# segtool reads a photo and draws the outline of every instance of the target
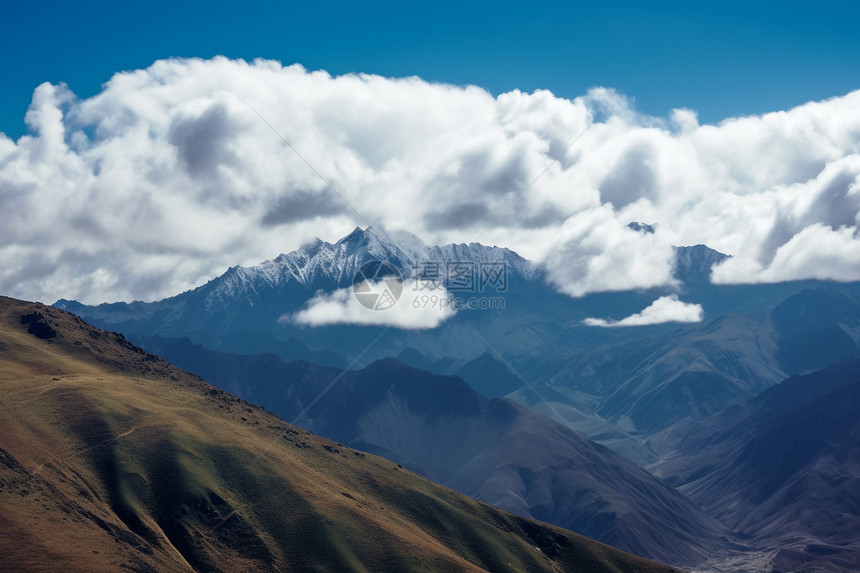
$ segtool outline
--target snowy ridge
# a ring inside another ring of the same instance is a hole
[[[372,260],[387,261],[400,270],[404,277],[411,277],[415,268],[424,263],[506,263],[509,273],[527,279],[535,279],[538,273],[536,265],[506,248],[490,247],[475,243],[427,247],[417,236],[403,230],[390,234],[369,227],[364,230],[357,227],[350,234],[333,244],[318,239],[299,249],[251,267],[231,267],[226,273],[200,288],[206,290],[207,306],[246,296],[252,301],[264,290],[278,291],[290,282],[295,282],[312,292],[319,290],[329,291],[350,286],[354,276],[361,266]]]
[[[730,257],[725,254],[710,248],[705,245],[700,244],[693,246],[674,247],[676,259],[675,264],[675,278],[686,284],[691,285],[709,284],[712,267]]]
[[[265,298],[270,306],[281,304],[272,301],[291,301],[288,306],[301,305],[320,291],[329,293],[341,288],[350,287],[357,271],[367,262],[377,260],[385,261],[396,267],[405,278],[410,278],[426,263],[448,263],[505,263],[508,279],[520,279],[532,282],[543,282],[545,270],[541,266],[523,258],[510,249],[473,243],[452,244],[428,247],[416,236],[404,231],[388,233],[369,227],[365,229],[357,228],[333,244],[317,239],[296,250],[249,267],[236,266],[199,287],[160,301],[108,304],[91,307],[72,301],[60,300],[55,303],[57,307],[112,322],[123,320],[147,320],[159,313],[172,315],[172,320],[180,321],[192,316],[202,306],[206,315],[219,316],[228,323],[234,313],[240,312],[235,305],[257,307]],[[675,277],[689,286],[708,286],[711,267],[728,256],[701,245],[689,247],[676,247]]]

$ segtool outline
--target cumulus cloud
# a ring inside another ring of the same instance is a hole
[[[617,321],[597,318],[587,318],[582,322],[588,326],[607,327],[624,327],[652,325],[670,322],[692,323],[701,322],[704,316],[704,312],[702,306],[698,304],[686,303],[678,299],[677,295],[670,295],[659,298],[639,313],[634,314]]]
[[[393,306],[379,310],[366,307],[356,298],[351,288],[339,289],[331,293],[320,293],[309,301],[303,309],[293,315],[285,315],[279,320],[303,325],[318,326],[340,324],[387,326],[413,330],[434,328],[456,314],[453,298],[445,289],[440,287],[433,291],[433,299],[424,302],[409,295],[416,283],[408,280],[403,282],[403,294]]]
[[[357,74],[339,76],[263,60],[249,62],[220,58],[160,60],[146,69],[117,73],[96,96],[80,100],[64,85],[43,84],[36,89],[25,118],[30,132],[16,141],[0,135],[0,293],[49,302],[61,297],[91,302],[161,298],[201,284],[234,265],[250,265],[296,248],[317,236],[333,242],[358,225],[413,232],[430,244],[476,241],[507,246],[545,265],[550,283],[573,297],[598,291],[672,286],[673,245],[704,244],[734,256],[712,271],[715,283],[756,282],[806,278],[860,281],[860,182],[860,92],[763,115],[728,119],[717,125],[700,125],[694,110],[678,109],[665,118],[642,116],[625,96],[604,87],[570,100],[545,91],[504,93],[496,97],[479,88]],[[631,221],[659,222],[654,234],[638,233],[625,227]]]
[[[803,184],[788,186],[775,192],[770,217],[759,222],[759,226],[749,231],[755,237],[751,243],[752,249],[740,251],[736,256],[713,269],[712,281],[716,283],[759,282],[776,282],[806,279],[815,279],[849,281],[857,280],[860,260],[860,237],[857,232],[860,221],[860,156],[854,155],[828,164],[815,179]]]
[[[547,255],[545,261],[549,279],[561,292],[578,297],[592,292],[625,290],[663,286],[674,286],[676,281],[672,277],[675,256],[672,246],[672,236],[664,231],[662,226],[656,228],[653,233],[642,233],[629,227],[629,221],[622,222],[611,205],[605,205],[571,216],[560,228],[558,244]]]

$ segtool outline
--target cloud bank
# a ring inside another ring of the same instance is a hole
[[[701,322],[704,316],[704,311],[701,305],[688,303],[678,300],[677,295],[670,295],[659,298],[639,313],[634,314],[617,321],[594,318],[588,318],[583,321],[584,325],[602,327],[624,327],[652,325],[670,322],[692,323]]]
[[[403,282],[403,294],[392,307],[381,310],[373,310],[361,304],[355,297],[351,288],[339,289],[331,293],[321,293],[310,300],[302,310],[292,316],[286,315],[279,320],[310,326],[319,326],[337,324],[388,326],[413,330],[434,328],[457,313],[452,304],[440,304],[428,305],[414,304],[408,295],[416,284],[408,280]],[[451,302],[451,295],[443,288],[439,287],[434,293],[435,300]]]
[[[666,118],[647,117],[612,89],[598,88],[571,100],[544,91],[503,93],[496,98],[479,88],[357,74],[336,77],[274,62],[213,59],[160,60],[146,69],[117,73],[96,96],[81,100],[63,85],[40,84],[25,117],[30,132],[16,141],[0,136],[0,293],[49,302],[61,297],[91,302],[161,298],[201,284],[233,265],[250,265],[298,247],[316,236],[333,242],[358,225],[413,232],[429,243],[480,242],[506,246],[547,265],[550,282],[569,295],[672,284],[673,245],[704,244],[733,256],[713,271],[713,280],[722,283],[774,281],[807,278],[860,281],[860,91],[766,115],[727,119],[718,125],[699,125],[694,110],[675,110]],[[660,223],[653,234],[639,233],[625,227],[630,220]]]

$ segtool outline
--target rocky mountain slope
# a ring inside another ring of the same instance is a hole
[[[857,357],[808,375],[792,377],[764,392],[746,405],[733,407],[710,418],[682,441],[677,450],[657,463],[652,470],[675,484],[728,526],[741,531],[754,544],[775,549],[769,559],[774,570],[846,571],[860,569],[860,458],[860,361]]]
[[[697,324],[680,326],[668,331],[643,329],[641,337],[593,346],[578,353],[544,381],[517,391],[510,397],[587,433],[642,463],[652,462],[675,448],[681,439],[704,419],[730,406],[743,404],[788,376],[824,367],[860,351],[860,285],[787,284],[734,287],[710,287],[699,295],[704,302],[722,296],[721,305],[736,299],[735,309]],[[578,423],[576,417],[567,413],[571,408],[593,412],[617,431],[602,437],[600,427],[587,419]]]
[[[630,555],[571,532],[505,513],[439,486],[391,462],[300,430],[258,407],[226,393],[136,347],[117,334],[93,328],[73,315],[41,305],[0,298],[0,515],[0,563],[9,571],[353,571],[670,571],[665,567]]]
[[[288,362],[272,355],[244,356],[211,351],[187,341],[153,338],[139,340],[144,347],[205,378],[220,387],[253,402],[313,432],[393,460],[447,486],[513,512],[562,526],[644,556],[675,564],[695,565],[716,551],[733,546],[726,529],[705,515],[693,504],[628,460],[568,429],[509,400],[484,398],[459,378],[432,374],[387,358],[358,371],[322,367],[302,361]]]

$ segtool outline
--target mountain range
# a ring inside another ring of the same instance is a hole
[[[717,510],[721,497],[704,497],[689,475],[704,476],[709,472],[695,450],[711,442],[691,442],[701,428],[727,432],[736,421],[748,436],[754,418],[731,416],[786,379],[826,368],[860,353],[860,284],[814,281],[718,286],[710,282],[710,268],[727,257],[703,245],[676,247],[675,286],[639,291],[597,293],[575,299],[558,293],[547,280],[548,270],[505,249],[477,244],[428,247],[408,234],[393,235],[361,228],[333,244],[319,241],[251,268],[235,267],[203,286],[161,301],[88,305],[62,300],[55,304],[100,326],[122,332],[152,352],[169,354],[191,371],[206,372],[213,382],[340,441],[387,454],[428,477],[524,514],[591,530],[597,536],[637,553],[688,566],[707,553],[707,567],[751,570],[790,568],[809,561],[841,571],[852,558],[851,546],[831,528],[823,533],[811,523],[769,526],[783,533],[767,534],[765,521],[742,523]],[[503,264],[507,273],[503,310],[461,310],[433,329],[415,330],[352,324],[308,326],[291,319],[318,296],[351,286],[353,273],[371,260],[386,260],[408,278],[422,262]],[[396,436],[421,436],[434,430],[427,411],[416,417],[404,388],[379,382],[393,377],[399,371],[399,379],[425,380],[480,406],[466,416],[456,400],[436,400],[434,414],[467,437],[475,424],[520,447],[504,448],[495,443],[456,443],[462,475],[443,472],[420,439],[397,441]],[[587,487],[567,481],[565,470],[595,477],[599,465],[582,464],[584,450],[595,447],[586,437],[653,472],[684,496],[684,518],[700,541],[677,544],[679,522],[654,520],[668,498],[648,485],[625,463],[608,462],[632,489],[608,479],[613,495],[585,479]],[[589,325],[586,317],[620,321],[667,295],[702,307],[702,322],[607,328]],[[654,526],[645,534],[641,525],[624,528],[624,512],[615,511],[619,499],[631,500],[647,492],[630,514]],[[356,409],[343,425],[329,425],[319,404],[335,409],[339,399]],[[206,369],[206,361],[189,357],[214,350],[233,378]],[[502,403],[516,422],[500,426],[487,420]],[[591,509],[607,500],[608,522],[576,521],[579,515],[603,515]],[[251,361],[272,361],[272,377],[253,375]],[[838,499],[826,497],[820,516],[837,515]],[[359,380],[376,380],[373,399],[363,394]],[[667,469],[668,460],[691,460],[684,472]],[[801,530],[817,540],[808,546],[795,542]],[[837,426],[852,436],[850,413]],[[820,499],[800,496],[799,506],[808,507]],[[754,512],[766,498],[759,497],[743,511]],[[309,388],[323,397],[311,399],[296,388]],[[279,394],[279,388],[295,388],[289,400]],[[563,452],[551,460],[542,454],[556,449]],[[570,495],[580,489],[597,495]],[[502,396],[529,409],[517,409]],[[455,386],[458,378],[471,386]]]
[[[443,485],[514,513],[553,523],[635,553],[664,562],[697,564],[713,552],[733,546],[729,531],[681,495],[623,457],[568,428],[507,399],[482,397],[458,377],[436,375],[387,358],[355,372],[301,361],[288,362],[273,355],[245,356],[212,351],[186,340],[137,339],[145,348],[225,389],[315,433],[391,459]]]
[[[407,232],[393,236],[370,228],[358,229],[334,244],[319,241],[254,267],[234,267],[203,286],[161,301],[83,305],[74,301],[58,300],[54,306],[74,312],[95,324],[131,335],[188,338],[211,349],[243,354],[274,353],[288,360],[303,359],[322,365],[361,367],[389,356],[438,373],[459,375],[485,395],[510,397],[537,409],[642,463],[648,463],[672,447],[688,425],[733,404],[740,403],[790,375],[822,367],[856,352],[860,344],[860,285],[810,281],[756,285],[711,285],[708,279],[711,267],[727,257],[703,245],[676,248],[675,276],[682,282],[674,289],[594,294],[576,299],[558,293],[546,282],[546,270],[507,249],[476,244],[429,247]],[[311,327],[288,320],[318,294],[349,287],[360,266],[372,260],[386,260],[408,277],[421,262],[478,264],[489,262],[505,264],[508,288],[495,294],[504,299],[504,311],[463,310],[433,329],[407,330],[365,325],[336,324]],[[658,297],[672,294],[703,306],[705,321],[694,324],[671,323],[631,328],[600,328],[583,324],[585,317],[621,318],[642,310]],[[803,322],[804,313],[815,313],[815,303],[830,309],[815,322]]]

